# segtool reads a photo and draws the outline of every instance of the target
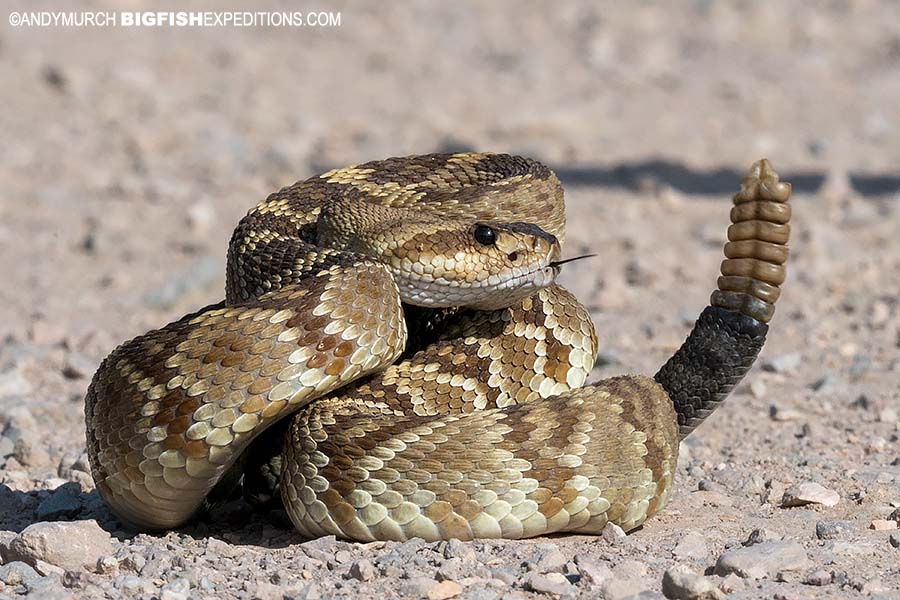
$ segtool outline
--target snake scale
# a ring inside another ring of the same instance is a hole
[[[610,521],[630,531],[663,507],[671,492],[679,442],[723,401],[751,366],[762,347],[786,271],[790,189],[764,159],[751,167],[735,197],[718,287],[681,349],[652,377],[628,374],[584,386],[597,352],[597,338],[587,310],[554,280],[560,269],[564,227],[563,187],[551,170],[536,161],[503,154],[462,153],[395,158],[334,170],[281,189],[253,208],[236,228],[228,250],[226,299],[118,346],[101,364],[85,397],[87,444],[93,477],[104,500],[122,521],[136,529],[161,530],[181,526],[203,509],[210,493],[242,481],[246,497],[261,507],[282,502],[296,529],[310,537],[332,534],[356,540],[519,538],[563,531],[597,533]]]

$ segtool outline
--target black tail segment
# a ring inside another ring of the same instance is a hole
[[[768,325],[740,313],[710,305],[702,313],[686,341],[654,377],[667,392],[675,407],[681,438],[685,437],[718,407],[741,380],[752,365],[764,344]]]
[[[790,184],[781,182],[769,162],[764,159],[754,164],[744,178],[740,193],[735,194],[728,237],[717,290],[713,292],[709,306],[702,313],[686,341],[656,374],[655,379],[667,392],[674,405],[682,438],[688,435],[721,404],[754,363],[765,342],[769,321],[774,313],[774,305],[780,294],[779,285],[784,282],[791,210],[787,203],[791,190]]]

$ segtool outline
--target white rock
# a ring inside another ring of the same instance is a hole
[[[559,596],[571,594],[575,593],[576,589],[567,579],[562,573],[539,573],[535,572],[528,575],[524,582],[525,588],[532,591]]]
[[[791,372],[798,368],[802,359],[801,354],[797,352],[790,353],[769,358],[763,362],[762,366],[763,370],[780,373]]]
[[[665,597],[674,600],[723,600],[725,596],[711,581],[683,566],[677,566],[664,572],[662,583],[662,591]]]
[[[608,523],[601,532],[600,537],[610,543],[615,543],[619,540],[626,537],[625,531],[619,526],[613,523]]]
[[[727,551],[720,556],[714,569],[717,575],[723,576],[733,573],[745,578],[761,579],[778,572],[802,570],[809,568],[812,564],[802,546],[795,541],[768,541],[746,547],[732,549]]]
[[[758,378],[750,381],[750,391],[754,398],[760,399],[765,397],[767,391],[767,387],[764,381]]]
[[[886,423],[894,423],[898,422],[898,414],[896,410],[892,408],[884,408],[879,412],[878,417],[878,421]]]
[[[770,417],[773,421],[784,422],[798,420],[803,418],[803,414],[799,411],[793,409],[780,407],[776,405],[771,405],[769,411]]]
[[[727,594],[745,589],[746,585],[745,581],[741,577],[734,573],[731,573],[723,578],[720,584],[719,588]]]
[[[41,560],[36,560],[34,566],[36,572],[43,576],[58,575],[56,576],[62,577],[65,573],[65,569]]]
[[[783,496],[781,505],[784,507],[792,507],[801,506],[809,504],[820,504],[827,507],[834,507],[840,500],[839,494],[815,482],[806,482],[793,485],[786,489]]]
[[[599,587],[614,577],[612,569],[607,564],[597,561],[586,555],[577,555],[575,559],[578,569],[582,576],[582,580],[592,587]]]
[[[0,396],[5,396],[17,394],[25,396],[31,393],[32,387],[29,381],[19,369],[11,369],[0,374]]]
[[[687,532],[678,542],[673,550],[673,556],[678,559],[703,559],[707,557],[709,552],[706,540],[704,536],[697,532]]]
[[[40,576],[32,567],[20,561],[12,561],[0,566],[0,582],[12,586],[17,586],[23,583],[36,579]]]
[[[462,586],[454,581],[448,581],[437,582],[428,589],[427,596],[428,600],[446,600],[454,597],[460,594],[462,590]]]
[[[556,572],[562,572],[568,560],[564,554],[558,550],[556,544],[541,548],[527,561],[526,566],[528,570],[541,573]]]
[[[602,596],[605,600],[624,600],[638,595],[652,587],[650,582],[642,578],[629,578],[625,579],[615,578],[606,582],[601,588]]]
[[[187,211],[187,221],[190,229],[196,233],[206,233],[211,227],[215,220],[215,210],[213,206],[204,202],[191,205]]]
[[[85,567],[94,568],[99,558],[113,553],[112,537],[99,526],[95,520],[69,522],[43,522],[32,524],[22,531],[10,544],[10,552],[18,559],[33,565],[41,560],[67,570],[77,571]]]

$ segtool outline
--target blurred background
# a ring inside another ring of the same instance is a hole
[[[170,28],[46,28],[1,26],[0,34],[0,236],[0,433],[14,424],[40,441],[37,457],[7,455],[5,486],[38,490],[63,455],[83,448],[82,397],[96,365],[116,344],[223,297],[225,251],[231,230],[247,209],[274,190],[327,169],[390,156],[441,151],[474,150],[519,153],[544,161],[558,173],[567,191],[569,231],[566,253],[597,252],[598,258],[573,264],[562,279],[591,310],[602,344],[595,377],[630,371],[653,372],[682,341],[715,285],[732,195],[750,163],[765,155],[795,188],[790,273],[760,369],[755,370],[733,401],[688,443],[682,467],[727,464],[730,475],[717,485],[738,497],[760,496],[805,475],[848,496],[863,491],[862,528],[900,499],[897,409],[900,404],[900,216],[900,4],[887,0],[776,1],[363,3],[330,1],[298,8],[340,14],[340,27]],[[96,0],[89,10],[148,10],[140,2]],[[702,520],[701,508],[676,499],[675,510]],[[699,475],[684,471],[679,486],[696,490]],[[19,10],[60,10],[54,2],[32,2]],[[209,9],[185,0],[166,10]],[[248,10],[243,3],[223,3],[216,10]],[[296,6],[271,2],[265,10],[298,10]]]

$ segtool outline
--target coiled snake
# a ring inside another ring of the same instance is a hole
[[[332,534],[361,541],[490,537],[519,538],[561,531],[597,533],[610,521],[629,531],[662,508],[671,492],[679,441],[715,409],[751,366],[762,346],[784,275],[791,191],[764,160],[753,165],[735,199],[718,288],[683,346],[653,378],[631,374],[582,387],[595,359],[597,340],[589,315],[573,296],[555,283],[564,231],[562,188],[554,173],[535,161],[507,155],[455,154],[395,158],[332,171],[285,188],[254,207],[236,228],[228,251],[226,300],[120,345],[100,366],[85,397],[88,452],[97,489],[114,513],[133,528],[156,530],[178,527],[198,512],[215,486],[225,488],[243,474],[244,493],[258,505],[281,501],[299,532],[309,536]]]

